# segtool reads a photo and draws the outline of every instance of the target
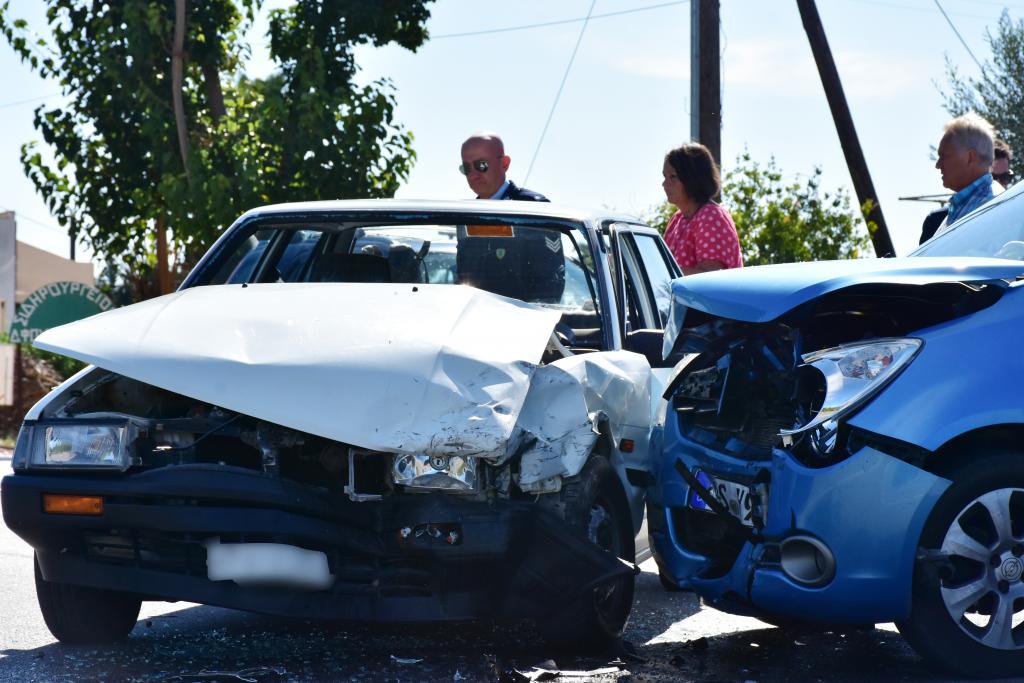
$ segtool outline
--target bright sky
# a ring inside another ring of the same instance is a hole
[[[590,20],[527,184],[526,174],[581,29],[582,21],[501,33],[488,30],[583,18],[592,0],[438,0],[428,26],[433,38],[415,54],[396,47],[361,49],[358,54],[364,81],[390,76],[398,90],[398,119],[414,133],[418,160],[399,198],[463,198],[472,196],[458,170],[460,141],[478,128],[499,131],[513,160],[509,177],[558,201],[640,214],[663,199],[660,172],[664,152],[690,138],[689,97],[689,3],[669,0],[595,0],[594,15],[652,8]],[[898,254],[905,254],[916,244],[922,219],[934,205],[896,200],[900,196],[943,192],[931,153],[947,117],[937,85],[946,86],[944,54],[968,76],[979,70],[933,0],[818,0],[818,5],[872,177]],[[721,0],[723,109],[722,154],[725,171],[746,148],[761,163],[773,156],[786,176],[807,175],[816,164],[824,167],[824,189],[846,188],[856,200],[834,126],[794,0]],[[0,208],[17,212],[19,239],[66,256],[69,242],[20,168],[19,146],[40,137],[32,127],[33,109],[40,104],[59,105],[58,88],[37,78],[5,43],[0,44],[0,130]],[[985,33],[1006,6],[1014,20],[1024,17],[1024,0],[939,0],[972,52],[983,62],[989,54]],[[42,2],[12,0],[11,14],[43,27]],[[254,32],[252,73],[259,75],[268,69],[260,24]]]

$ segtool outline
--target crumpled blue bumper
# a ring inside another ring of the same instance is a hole
[[[829,467],[812,469],[801,465],[780,448],[774,450],[770,461],[747,461],[704,448],[682,436],[670,421],[658,485],[650,494],[649,521],[652,549],[661,571],[680,585],[692,587],[708,604],[730,612],[758,615],[767,614],[808,621],[857,624],[887,622],[908,616],[917,542],[928,514],[950,482],[867,446],[848,458]],[[689,487],[674,467],[678,457],[691,472],[696,467],[723,478],[742,481],[770,475],[764,530],[754,541],[733,538],[734,545],[742,544],[730,566],[708,552],[696,551],[681,520],[684,515],[700,524],[711,512],[685,511]],[[810,587],[794,581],[782,571],[778,558],[779,541],[797,534],[816,538],[830,548],[835,558],[835,576],[822,587]]]

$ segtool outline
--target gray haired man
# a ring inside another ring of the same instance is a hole
[[[921,238],[922,243],[935,234],[941,233],[949,226],[993,197],[992,186],[993,179],[989,170],[993,162],[994,150],[994,131],[991,124],[975,113],[969,113],[953,119],[946,124],[938,149],[936,165],[942,176],[943,185],[954,192],[947,205],[945,219],[940,222],[932,221],[934,214],[926,219]],[[933,229],[929,222],[935,222]]]

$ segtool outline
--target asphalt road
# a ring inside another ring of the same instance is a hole
[[[891,625],[856,632],[795,632],[775,628],[753,619],[730,616],[701,606],[691,593],[663,591],[651,559],[643,564],[627,638],[638,658],[622,652],[588,657],[549,650],[527,624],[443,625],[416,628],[340,626],[274,619],[223,609],[186,604],[148,603],[127,642],[104,648],[66,646],[56,642],[46,629],[34,598],[31,549],[5,528],[0,526],[0,580],[4,588],[0,602],[0,683],[122,681],[170,683],[313,681],[519,681],[513,671],[531,672],[539,663],[562,672],[557,681],[677,682],[886,681],[953,681],[930,669],[911,651]],[[10,473],[9,454],[0,452],[0,474]]]

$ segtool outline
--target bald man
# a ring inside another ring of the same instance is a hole
[[[462,144],[460,172],[465,175],[469,186],[476,194],[478,199],[492,199],[548,202],[547,198],[539,193],[517,186],[505,177],[510,164],[510,157],[505,154],[503,142],[498,135],[490,132],[479,132],[471,136]]]

